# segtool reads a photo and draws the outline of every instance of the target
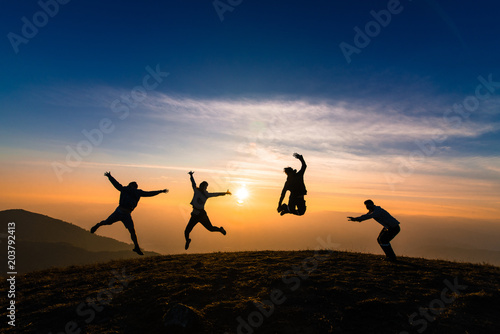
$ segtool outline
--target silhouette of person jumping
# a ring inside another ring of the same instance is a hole
[[[219,232],[226,236],[226,232],[223,227],[219,227],[213,226],[209,219],[205,210],[204,206],[208,198],[218,196],[231,195],[230,191],[211,193],[207,192],[208,183],[205,181],[201,182],[199,187],[197,187],[193,176],[194,172],[190,171],[189,173],[191,182],[194,193],[192,200],[190,203],[193,208],[190,219],[185,229],[184,233],[186,241],[185,246],[186,251],[189,247],[191,240],[188,236],[197,223],[201,223],[208,231],[213,232]]]
[[[372,200],[366,200],[364,203],[368,210],[367,214],[357,217],[348,217],[349,221],[355,221],[360,222],[372,218],[382,225],[383,228],[378,237],[377,241],[386,255],[386,260],[391,261],[396,261],[397,259],[395,254],[391,246],[390,242],[400,231],[399,221],[392,216],[385,210],[379,206],[376,206]]]
[[[287,179],[282,190],[277,210],[281,216],[288,213],[301,216],[306,212],[306,204],[304,197],[307,193],[307,191],[304,182],[304,174],[307,166],[302,155],[295,153],[293,155],[296,159],[300,160],[302,165],[301,168],[298,172],[290,167],[284,168],[284,171],[287,175]],[[287,191],[290,191],[288,204],[282,204],[284,198]]]
[[[152,191],[144,191],[138,188],[137,182],[130,182],[127,186],[123,186],[112,176],[110,172],[105,172],[104,174],[118,191],[120,191],[119,205],[116,209],[107,219],[102,221],[91,228],[90,232],[95,233],[98,228],[104,225],[111,225],[120,220],[128,230],[135,247],[133,251],[140,255],[144,255],[140,249],[134,227],[134,225],[131,214],[137,205],[141,197],[150,197],[155,196],[161,193],[168,193],[167,189]]]

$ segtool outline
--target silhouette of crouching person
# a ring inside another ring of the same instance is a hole
[[[379,206],[376,206],[372,200],[366,200],[364,203],[368,210],[367,214],[357,217],[347,217],[351,221],[355,221],[360,222],[372,218],[382,225],[383,227],[377,238],[378,243],[386,255],[386,260],[391,261],[396,261],[397,258],[391,246],[390,242],[400,231],[400,224],[398,220],[397,220],[385,210]]]
[[[144,253],[140,250],[131,214],[137,205],[141,197],[150,197],[155,196],[161,193],[167,193],[168,189],[153,191],[144,191],[138,188],[137,182],[130,182],[127,186],[123,186],[112,176],[110,172],[105,172],[104,174],[118,191],[120,191],[119,205],[116,209],[107,219],[102,221],[91,228],[90,232],[95,233],[98,228],[105,225],[111,225],[117,221],[121,221],[130,233],[134,246],[133,251],[140,255]]]

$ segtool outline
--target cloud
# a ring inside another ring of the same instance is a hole
[[[301,99],[283,96],[269,98],[198,98],[169,95],[152,92],[136,107],[130,109],[130,116],[120,121],[110,108],[110,102],[128,91],[101,87],[93,92],[83,91],[89,108],[95,106],[95,125],[103,117],[109,117],[116,125],[116,130],[105,137],[102,144],[83,163],[95,163],[146,166],[151,169],[169,165],[172,169],[205,168],[212,172],[230,170],[227,164],[237,165],[231,178],[236,179],[244,177],[257,181],[261,179],[271,182],[286,165],[296,166],[291,154],[296,151],[304,154],[320,180],[321,175],[333,176],[340,173],[379,173],[383,179],[383,172],[398,173],[398,166],[414,152],[422,152],[422,145],[434,145],[431,153],[425,151],[424,158],[414,164],[412,174],[439,175],[446,173],[460,177],[479,178],[477,171],[489,179],[498,174],[499,160],[486,159],[478,166],[470,168],[471,160],[477,161],[479,154],[461,151],[463,143],[481,143],[482,136],[493,134],[500,129],[500,123],[495,121],[495,111],[499,101],[492,98],[479,110],[457,126],[443,117],[450,108],[441,97],[434,99],[429,97],[421,103],[399,100],[395,105],[369,100],[325,100]],[[62,138],[61,143],[76,145]],[[79,94],[77,89],[65,95]],[[58,146],[57,151],[63,154],[64,150]],[[81,140],[86,139],[78,132]]]
[[[169,166],[185,168],[206,169],[211,174],[233,182],[244,180],[260,187],[281,187],[281,169],[286,166],[300,167],[291,154],[296,151],[304,154],[310,167],[309,181],[321,184],[322,179],[339,182],[353,182],[365,189],[389,188],[384,174],[390,173],[399,177],[396,189],[412,191],[432,182],[424,182],[421,178],[454,177],[458,180],[489,180],[493,182],[498,177],[499,161],[457,152],[456,143],[480,141],[483,135],[498,131],[498,123],[484,122],[477,118],[464,120],[458,128],[449,123],[442,117],[446,107],[437,102],[433,105],[431,99],[425,103],[433,112],[410,111],[411,106],[404,106],[405,112],[388,108],[382,104],[341,101],[316,101],[280,98],[270,99],[200,99],[167,95],[156,93],[150,95],[133,113],[131,119],[123,121],[123,126],[132,126],[134,131],[127,131],[127,138],[131,143],[121,154],[120,162],[134,164],[138,161],[148,166]],[[418,152],[423,158],[411,163],[411,175],[401,177],[400,169],[403,161],[407,165],[410,154]],[[435,145],[432,152],[423,152],[418,143],[428,145]],[[440,138],[440,142],[432,142],[436,138]]]
[[[119,128],[124,127],[133,139],[131,148],[147,150],[147,146],[158,146],[156,138],[160,138],[159,142],[180,143],[187,146],[195,145],[199,141],[209,142],[223,150],[235,150],[232,146],[251,145],[274,152],[283,152],[291,148],[338,155],[343,152],[359,156],[407,154],[416,148],[416,143],[431,140],[437,137],[447,139],[439,148],[452,150],[456,140],[473,141],[480,137],[500,130],[498,115],[500,99],[492,98],[482,103],[480,109],[461,121],[458,126],[445,117],[453,105],[441,96],[426,96],[420,95],[416,98],[405,99],[395,96],[392,104],[369,97],[357,100],[301,99],[283,96],[264,98],[197,98],[162,94],[152,91],[135,108],[129,108],[130,117],[122,120],[111,109],[112,101],[130,93],[130,90],[108,87],[86,88],[79,89],[63,87],[59,89],[47,89],[44,94],[49,104],[60,104],[61,108],[77,105],[83,108],[81,115],[85,120],[85,125],[78,120],[73,125],[75,136],[80,136],[80,128],[96,126],[101,118],[110,118]]]
[[[384,106],[367,102],[364,104],[341,101],[314,101],[286,99],[262,99],[258,100],[244,99],[227,100],[186,98],[157,94],[146,102],[145,107],[148,111],[144,116],[163,122],[191,128],[201,128],[209,132],[215,137],[233,138],[238,141],[245,141],[278,150],[288,147],[294,147],[327,153],[340,152],[356,152],[360,154],[371,154],[376,147],[376,154],[394,153],[394,149],[407,150],[418,141],[428,140],[437,136],[448,139],[461,138],[472,139],[500,129],[500,123],[495,123],[466,120],[457,127],[444,117],[446,111],[440,106],[436,106],[432,115],[416,112],[411,117],[408,112],[399,114],[397,110],[389,110]]]

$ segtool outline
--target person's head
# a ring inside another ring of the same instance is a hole
[[[372,200],[368,199],[369,200],[364,201],[364,203],[366,207],[370,212],[373,211],[373,210],[375,206],[374,202]]]
[[[206,191],[208,186],[208,182],[204,181],[200,183],[199,188],[200,190],[205,191]]]
[[[287,175],[288,176],[294,175],[296,172],[296,170],[290,167],[286,167],[285,169],[284,167],[284,171]]]
[[[137,189],[138,187],[137,183],[134,181],[132,183],[131,181],[128,185],[128,187],[133,189]]]

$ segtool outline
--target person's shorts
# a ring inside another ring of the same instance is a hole
[[[118,207],[106,220],[106,222],[111,224],[118,221],[121,221],[128,230],[133,230],[134,226],[130,211]]]
[[[306,209],[306,203],[303,196],[299,196],[295,197],[290,196],[289,200],[288,205],[290,212],[295,214],[302,215],[305,213]]]

